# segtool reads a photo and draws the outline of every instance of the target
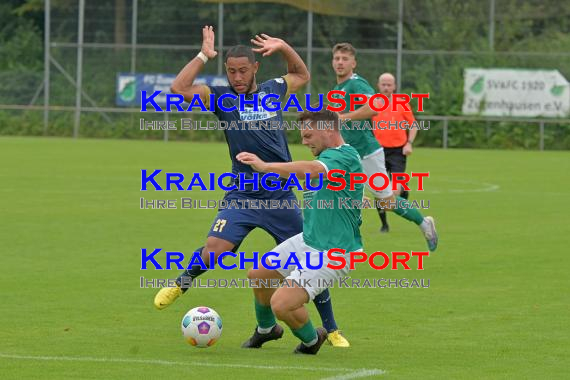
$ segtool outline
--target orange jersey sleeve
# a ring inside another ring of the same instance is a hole
[[[400,147],[406,144],[407,140],[407,129],[416,120],[412,111],[404,111],[402,107],[398,107],[397,111],[392,111],[389,106],[386,110],[378,112],[372,119],[374,123],[374,135],[383,147]]]

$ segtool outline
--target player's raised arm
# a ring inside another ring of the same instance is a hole
[[[195,94],[199,95],[203,103],[208,107],[210,90],[208,86],[204,85],[193,85],[194,81],[201,70],[208,60],[216,57],[217,53],[214,48],[215,36],[212,26],[205,26],[202,30],[203,38],[202,47],[200,53],[185,66],[179,73],[171,85],[171,91],[174,93],[183,95],[186,101],[190,102]]]
[[[290,162],[268,163],[262,160],[254,154],[246,152],[241,152],[235,157],[240,161],[245,164],[252,166],[256,171],[269,173],[269,172],[278,174],[282,177],[287,177],[291,174],[295,174],[296,176],[304,178],[307,173],[311,173],[311,178],[317,178],[320,173],[327,173],[325,168],[319,161],[300,161]]]
[[[294,49],[282,39],[271,37],[265,34],[255,35],[255,39],[251,39],[251,42],[258,47],[253,49],[254,52],[262,54],[263,57],[268,56],[278,51],[281,52],[288,65],[288,72],[284,77],[287,82],[289,93],[295,92],[306,84],[310,79],[310,74],[305,64],[302,59]]]

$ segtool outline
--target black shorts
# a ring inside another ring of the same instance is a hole
[[[391,174],[392,173],[404,173],[406,170],[407,155],[406,157],[403,153],[403,147],[388,148],[384,147],[385,160],[385,164],[387,172]]]

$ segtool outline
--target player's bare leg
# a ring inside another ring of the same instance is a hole
[[[290,282],[288,286],[277,289],[271,298],[271,308],[276,317],[286,323],[291,329],[294,335],[303,342],[295,349],[294,353],[305,354],[316,354],[324,342],[326,341],[327,335],[326,329],[322,328],[315,329],[309,317],[308,311],[304,305],[309,302],[309,297],[306,290]]]
[[[284,331],[282,327],[276,323],[275,316],[271,308],[271,299],[277,288],[260,286],[253,289],[255,300],[255,310],[257,322],[257,326],[252,336],[247,341],[242,344],[242,348],[259,348],[268,341],[280,339],[283,335]],[[279,281],[283,280],[283,276],[277,271],[262,267],[258,269],[250,269],[248,272],[248,278],[251,280],[256,280],[258,279]],[[259,285],[263,285],[261,282]]]
[[[161,289],[156,295],[154,301],[155,307],[160,310],[167,307],[176,301],[188,288],[188,284],[195,278],[206,272],[209,269],[205,269],[199,266],[194,266],[184,271],[177,279],[177,286],[173,287],[166,287]],[[211,236],[207,238],[205,246],[197,249],[196,252],[201,251],[201,257],[203,262],[209,267],[211,266],[210,259],[210,252],[214,252],[214,258],[217,259],[221,253],[234,250],[235,244],[226,240]]]

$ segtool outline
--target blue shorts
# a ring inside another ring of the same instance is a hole
[[[301,211],[298,207],[292,208],[261,208],[241,207],[239,208],[227,208],[219,209],[217,214],[211,226],[208,237],[212,236],[226,240],[234,244],[237,248],[251,231],[256,228],[262,228],[272,236],[278,244],[303,231],[303,220]],[[227,196],[223,199],[228,201],[241,199],[246,200],[253,198],[231,196]],[[292,192],[291,195],[283,199],[279,199],[279,202],[296,200],[296,198]]]

